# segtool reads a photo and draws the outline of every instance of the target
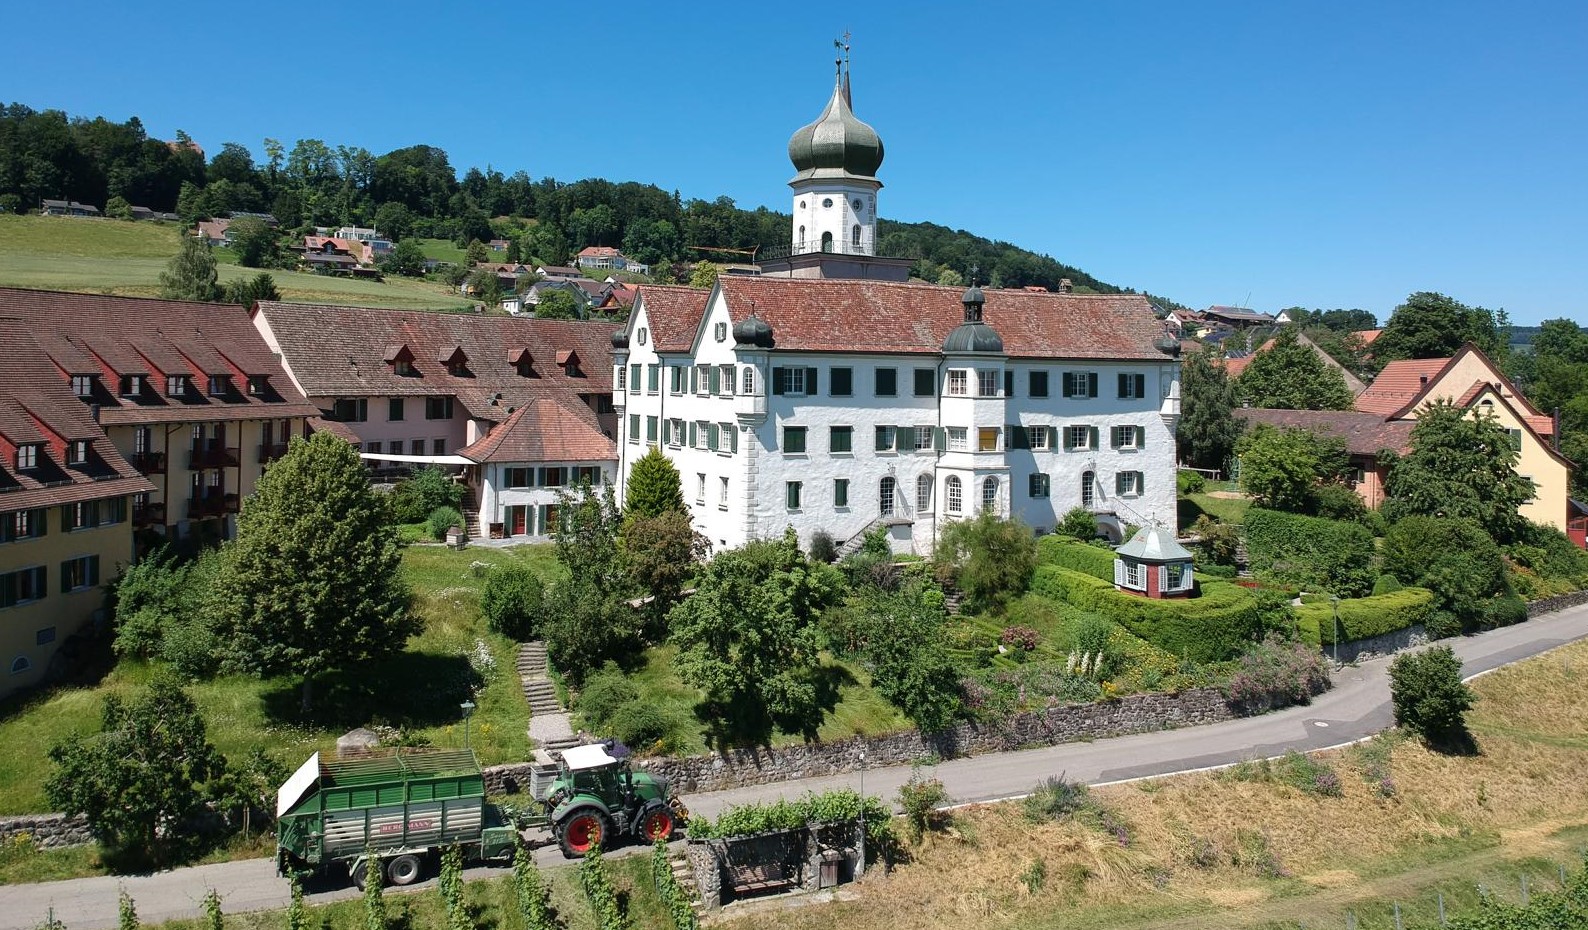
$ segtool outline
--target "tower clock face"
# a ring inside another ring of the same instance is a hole
[[[830,198],[825,198],[822,203],[823,208],[831,208],[833,205],[833,200]]]
[[[859,212],[863,210],[863,205],[861,200],[857,198],[852,201],[852,206],[855,211]]]

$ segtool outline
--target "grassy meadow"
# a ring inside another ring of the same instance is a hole
[[[0,215],[0,286],[59,290],[139,297],[159,297],[159,276],[179,247],[181,230],[173,224],[35,216]],[[466,310],[473,304],[441,283],[392,276],[381,282],[281,270],[269,270],[285,301],[346,304],[401,309]],[[254,276],[259,271],[238,266],[228,252],[218,250],[219,276],[222,283]]]

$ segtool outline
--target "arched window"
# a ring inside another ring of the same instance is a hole
[[[962,512],[963,494],[961,480],[956,476],[951,476],[946,479],[945,485],[946,507],[947,512],[951,514],[958,514]]]
[[[825,231],[821,237],[821,251],[825,253],[829,253],[833,251],[834,238],[831,231]]]
[[[31,664],[29,660],[26,656],[17,656],[14,660],[11,666],[11,670],[12,674],[18,674],[26,671],[31,668]]]
[[[755,392],[755,376],[753,368],[748,366],[743,369],[741,393],[745,395],[753,395]]]
[[[803,251],[805,247],[806,233],[806,227],[802,224],[798,229],[798,236],[796,245],[797,251]]]
[[[996,513],[998,509],[999,481],[994,477],[988,477],[982,482],[981,505],[982,511]]]
[[[862,235],[862,229],[860,225],[856,224],[852,226],[851,237],[851,243],[854,249],[858,249],[861,247]]]
[[[886,476],[881,479],[880,486],[880,515],[892,515],[895,509],[896,487],[896,479],[892,476]]]
[[[933,479],[930,474],[920,474],[917,480],[917,500],[916,507],[918,511],[923,512],[930,511],[932,503]]]

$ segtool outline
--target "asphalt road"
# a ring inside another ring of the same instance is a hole
[[[1218,724],[946,761],[933,769],[957,803],[988,801],[1024,795],[1045,777],[1059,774],[1096,784],[1202,769],[1297,750],[1316,750],[1358,741],[1392,724],[1387,676],[1388,658],[1338,670],[1333,689],[1307,706]],[[202,899],[211,888],[219,893],[226,913],[282,908],[289,902],[288,884],[276,876],[272,860],[260,859],[184,868],[147,876],[90,878],[26,885],[0,886],[0,930],[32,930],[51,908],[70,930],[97,930],[116,926],[118,895],[123,888],[134,898],[141,920],[147,923],[200,915]],[[1473,676],[1588,636],[1588,604],[1511,627],[1452,642],[1468,676]],[[814,778],[685,797],[690,810],[711,817],[730,805],[794,796],[835,787],[850,787],[891,798],[911,774],[908,766],[898,766],[841,776]],[[312,892],[314,902],[356,897],[358,891],[344,887]],[[541,866],[554,866],[565,861],[555,847],[536,852]],[[470,879],[506,875],[505,868],[477,868],[465,872]]]

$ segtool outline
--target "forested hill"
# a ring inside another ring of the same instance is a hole
[[[271,212],[286,227],[372,225],[391,238],[426,237],[458,241],[519,240],[525,255],[558,265],[584,245],[611,245],[652,266],[700,260],[748,260],[749,251],[788,244],[791,217],[765,208],[742,210],[729,198],[684,200],[653,185],[592,179],[568,183],[470,167],[460,179],[444,150],[421,144],[378,155],[361,148],[302,138],[291,146],[265,138],[266,162],[257,165],[248,147],[229,142],[207,155],[182,132],[172,143],[149,138],[136,116],[123,123],[12,104],[0,111],[0,208],[13,213],[38,208],[43,199],[78,200],[115,215],[131,204],[180,214],[186,221],[238,211]],[[916,277],[949,283],[975,265],[986,283],[1008,287],[1036,285],[1054,289],[1067,277],[1078,292],[1132,293],[1044,255],[931,223],[880,221],[878,248],[883,254],[917,256]],[[1179,305],[1154,297],[1165,308]]]

